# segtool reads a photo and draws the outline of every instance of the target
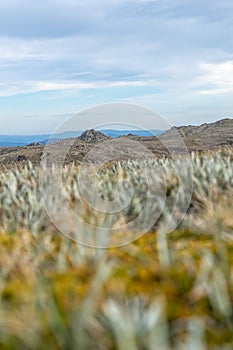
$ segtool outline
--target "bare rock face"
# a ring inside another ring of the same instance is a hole
[[[33,142],[27,145],[29,147],[36,147],[41,146],[41,143],[37,142]]]
[[[101,132],[97,131],[93,129],[89,129],[82,133],[80,137],[78,139],[82,141],[91,142],[99,142],[105,140],[110,138]]]

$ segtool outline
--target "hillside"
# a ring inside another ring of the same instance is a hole
[[[233,119],[226,118],[228,119],[223,119],[216,122],[210,123],[204,123],[198,126],[194,126],[190,125],[186,126],[174,127],[169,130],[162,135],[162,138],[165,139],[173,138],[177,131],[180,134],[187,144],[187,146],[192,147],[204,148],[229,145],[233,145]]]
[[[203,151],[216,149],[220,147],[233,146],[233,119],[225,119],[212,123],[205,123],[198,126],[187,125],[187,126],[173,127],[169,130],[158,136],[142,136],[131,134],[118,136],[123,141],[128,139],[140,143],[154,154],[159,157],[163,155],[168,155],[168,151],[165,146],[164,142],[169,146],[172,151],[177,153],[182,152],[183,145],[177,138],[177,133],[179,133],[184,141],[189,151]],[[50,146],[56,157],[54,145],[58,145],[63,148],[63,145],[71,145],[70,151],[66,158],[66,163],[75,162],[80,162],[90,150],[98,143],[112,138],[102,132],[91,129],[83,132],[80,136],[56,140]],[[16,163],[25,163],[30,160],[33,164],[39,164],[44,149],[44,145],[34,141],[26,146],[16,147],[8,147],[0,148],[0,165],[6,166],[10,166]],[[125,149],[124,155],[124,146],[121,158],[128,159],[129,155],[129,150]]]
[[[46,144],[50,138],[50,134],[42,134],[38,135],[0,135],[0,147],[26,146],[31,143],[37,142],[42,144]],[[138,136],[142,136],[159,135],[163,133],[163,130],[131,130],[103,129],[105,130],[98,130],[103,133],[107,136],[114,138],[121,136],[125,136],[129,134],[133,134]],[[75,138],[79,137],[82,133],[82,131],[66,131],[58,134],[54,134],[52,138],[54,140],[61,140],[69,138]]]

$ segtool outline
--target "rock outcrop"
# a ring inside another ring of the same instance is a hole
[[[29,144],[28,143],[27,147],[36,147],[41,146],[41,143],[37,142],[33,142]]]
[[[80,137],[78,139],[82,141],[89,142],[99,142],[105,140],[110,138],[101,132],[97,131],[93,129],[89,129],[82,133]]]

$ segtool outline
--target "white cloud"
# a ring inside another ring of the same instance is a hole
[[[232,93],[233,91],[233,59],[232,61],[228,61],[219,63],[204,63],[201,65],[201,69],[202,69],[204,73],[201,80],[203,84],[208,85],[207,89],[204,89],[200,91],[200,93],[205,94],[219,94]]]
[[[6,2],[0,1],[0,97],[18,95],[22,102],[16,109],[10,99],[3,100],[10,105],[5,109],[25,115],[23,102],[25,93],[47,92],[46,99],[53,98],[57,94],[57,100],[64,101],[70,92],[79,92],[83,90],[82,99],[84,104],[91,103],[103,103],[106,97],[99,90],[109,88],[106,99],[116,99],[120,87],[131,94],[134,102],[141,101],[155,106],[159,104],[161,112],[176,109],[181,111],[183,100],[185,105],[183,114],[191,115],[196,106],[209,106],[212,114],[212,95],[217,97],[219,109],[226,107],[225,95],[233,92],[233,53],[232,46],[233,24],[232,19],[233,9],[231,0],[214,0],[210,2],[183,0],[95,0],[40,0],[10,0]],[[228,101],[227,108],[233,110],[233,104]],[[154,95],[152,87],[161,92]],[[141,87],[141,99],[139,89],[131,89],[133,87]],[[0,118],[4,112],[0,105]],[[132,95],[137,90],[137,96]],[[146,93],[151,96],[146,98]]]
[[[78,91],[88,89],[97,89],[115,87],[135,87],[154,86],[156,83],[153,81],[107,81],[89,82],[91,83],[85,82],[74,82],[74,83],[66,81],[28,81],[26,82],[22,82],[10,84],[4,84],[0,83],[0,97],[14,96],[20,94],[32,93],[39,92],[60,91],[64,91],[68,90],[73,91]]]

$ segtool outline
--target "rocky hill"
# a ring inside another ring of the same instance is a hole
[[[99,142],[105,140],[110,138],[103,133],[99,131],[97,131],[93,129],[91,129],[84,131],[78,138],[79,140],[87,142]]]
[[[189,125],[187,126],[174,127],[164,133],[161,137],[163,139],[173,139],[177,133],[177,132],[181,135],[188,147],[192,148],[200,148],[198,149],[208,148],[231,145],[233,144],[233,119],[227,118],[211,123],[204,123],[200,125],[196,126]]]
[[[233,119],[224,119],[217,122],[195,126],[190,125],[186,126],[174,127],[158,137],[154,136],[143,136],[131,135],[121,136],[119,141],[122,141],[124,151],[124,139],[130,139],[134,141],[142,143],[142,145],[150,150],[154,154],[159,157],[164,155],[168,155],[168,146],[170,151],[177,153],[183,152],[183,144],[177,137],[177,133],[181,136],[186,146],[189,151],[199,151],[212,150],[224,146],[233,147]],[[61,147],[70,145],[70,150],[65,162],[81,162],[87,153],[100,142],[111,139],[102,132],[91,129],[85,131],[79,137],[60,140],[56,140],[50,145],[51,149],[46,151],[54,153],[54,159],[56,159],[56,146]],[[7,167],[16,164],[22,165],[29,161],[35,164],[39,164],[45,146],[35,142],[23,147],[8,147],[0,148],[0,166]],[[124,159],[130,157],[130,152],[126,146]],[[100,155],[104,160],[105,155]]]

